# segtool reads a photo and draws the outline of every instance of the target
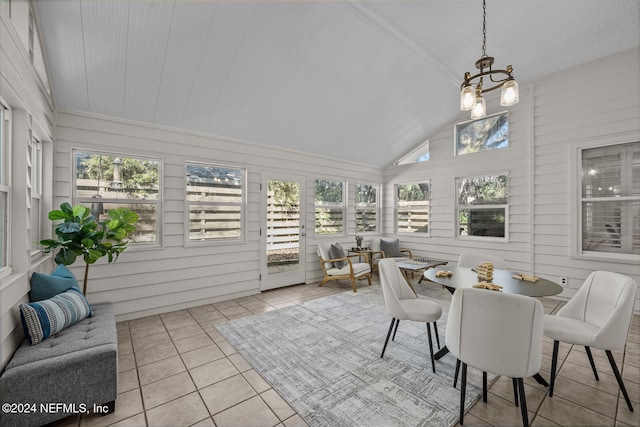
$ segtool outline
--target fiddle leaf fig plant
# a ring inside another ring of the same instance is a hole
[[[57,251],[54,260],[57,264],[68,266],[74,263],[78,257],[82,257],[85,263],[83,291],[86,295],[89,265],[93,264],[101,258],[107,255],[109,263],[116,261],[119,255],[126,249],[128,242],[127,238],[136,231],[135,225],[139,219],[138,214],[125,208],[117,208],[108,210],[109,219],[98,223],[88,207],[80,205],[73,206],[66,202],[61,205],[59,210],[53,210],[48,214],[48,218],[53,221],[63,221],[54,228],[56,239],[44,239],[38,243],[44,247],[43,252],[48,253]]]

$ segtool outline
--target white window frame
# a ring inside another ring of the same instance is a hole
[[[640,261],[640,255],[591,251],[582,251],[582,232],[583,228],[582,215],[582,154],[583,150],[595,148],[602,148],[617,145],[622,145],[639,141],[636,139],[613,139],[615,140],[585,142],[579,143],[574,147],[569,147],[570,169],[571,172],[570,177],[570,215],[574,225],[570,231],[570,255],[572,259],[576,259],[592,261],[599,261],[624,263],[637,265]],[[625,197],[626,200],[638,199],[633,197]]]
[[[381,185],[369,182],[364,182],[360,181],[356,183],[356,187],[355,194],[356,192],[355,205],[356,231],[356,234],[371,235],[375,235],[380,234],[380,209]],[[375,188],[376,194],[376,201],[374,207],[358,206],[357,196],[358,192],[358,187],[361,185],[367,185]],[[376,229],[373,231],[357,231],[357,219],[359,211],[363,211],[372,212],[375,214],[375,221]]]
[[[320,176],[314,179],[314,222],[317,220],[316,214],[316,209],[341,209],[342,213],[342,231],[340,232],[324,234],[320,234],[316,232],[316,228],[314,225],[314,236],[321,238],[333,238],[337,236],[346,236],[347,230],[346,218],[347,202],[347,191],[348,181],[343,178]],[[342,182],[342,200],[341,204],[335,203],[319,203],[315,199],[315,188],[317,180],[323,180],[337,182]]]
[[[96,202],[95,198],[77,196],[77,185],[76,154],[79,152],[88,154],[145,160],[158,162],[158,199],[128,199],[106,198],[100,198],[99,202],[105,204],[109,203],[116,204],[141,204],[156,205],[156,240],[153,242],[137,242],[131,241],[128,245],[129,250],[156,248],[162,247],[163,237],[163,199],[164,195],[163,186],[163,159],[159,157],[154,157],[128,153],[106,151],[76,147],[71,150],[72,190],[72,204],[88,203],[90,204]]]
[[[455,220],[454,237],[460,240],[502,242],[509,243],[509,230],[510,192],[511,194],[510,177],[508,171],[503,172],[490,173],[475,175],[454,177]],[[492,176],[507,176],[509,194],[507,197],[507,202],[503,204],[461,205],[459,201],[458,187],[457,183],[458,179],[463,179],[485,177]],[[494,236],[476,236],[472,235],[460,236],[460,209],[487,210],[504,209],[505,222],[504,225],[504,237]]]
[[[424,180],[419,180],[408,182],[403,182],[394,184],[394,230],[396,234],[403,235],[413,235],[417,236],[430,237],[431,227],[431,198],[432,188],[430,179],[426,179]],[[399,230],[399,186],[412,185],[417,185],[420,184],[427,184],[429,188],[429,196],[427,208],[427,232],[419,231],[411,232]]]
[[[27,191],[27,215],[29,227],[29,243],[31,251],[31,256],[41,253],[42,249],[38,243],[42,238],[42,177],[43,173],[42,152],[42,142],[29,130],[30,137],[27,148],[27,168],[28,172]],[[34,205],[38,205],[34,212]]]
[[[5,211],[0,214],[0,226],[2,238],[0,242],[2,246],[0,258],[0,278],[8,277],[12,272],[11,263],[11,243],[12,239],[11,226],[11,207],[12,201],[11,182],[12,170],[11,172],[12,130],[12,111],[0,100],[1,118],[2,122],[0,140],[0,172],[0,197],[4,196],[6,203],[4,207]]]
[[[185,175],[185,218],[184,216],[185,229],[184,234],[185,246],[210,246],[233,243],[244,243],[246,240],[246,215],[247,193],[247,169],[239,166],[193,161],[186,161],[184,171]],[[187,200],[187,190],[186,179],[188,168],[191,165],[213,168],[233,169],[242,171],[242,194],[240,203],[225,202],[191,201]],[[189,214],[191,205],[208,206],[240,206],[241,210],[240,229],[240,236],[231,238],[229,237],[204,240],[190,239]]]
[[[420,144],[402,157],[393,164],[396,166],[398,166],[425,162],[430,160],[430,140],[427,140]]]

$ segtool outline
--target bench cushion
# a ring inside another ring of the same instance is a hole
[[[114,311],[111,303],[92,304],[93,315],[50,337],[37,346],[30,346],[26,340],[18,349],[0,377],[0,396],[2,403],[21,402],[35,403],[39,408],[40,403],[59,402],[71,404],[84,404],[91,409],[93,404],[102,405],[115,400],[117,395],[117,336]],[[45,413],[39,411],[32,414],[18,414],[0,413],[0,425],[9,427],[16,426],[39,426],[71,415],[62,412]]]

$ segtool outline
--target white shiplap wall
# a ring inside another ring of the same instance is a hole
[[[332,239],[352,243],[355,232],[354,191],[356,181],[381,182],[382,171],[368,166],[271,147],[105,117],[69,112],[59,112],[57,121],[54,183],[55,205],[69,200],[72,188],[72,149],[104,150],[123,154],[159,157],[163,161],[162,248],[142,250],[130,246],[113,265],[100,262],[90,268],[88,295],[89,302],[112,301],[119,319],[129,319],[259,292],[260,256],[259,239],[260,217],[260,179],[262,170],[306,176],[307,281],[317,280],[321,273],[316,254],[317,241],[314,236],[314,179],[319,176],[345,179],[348,183],[349,210],[347,214],[347,235]],[[184,162],[193,160],[243,167],[247,170],[246,238],[244,242],[193,247],[184,245]],[[82,276],[82,264],[72,269],[78,278]]]
[[[570,257],[571,229],[576,222],[571,213],[570,177],[577,175],[570,171],[570,157],[578,144],[640,141],[639,49],[633,49],[558,73],[521,88],[520,103],[510,108],[509,148],[455,157],[453,148],[454,123],[469,120],[466,113],[430,137],[430,162],[390,168],[384,171],[385,200],[393,201],[393,184],[419,181],[427,179],[431,181],[431,236],[401,235],[402,243],[419,254],[454,261],[463,252],[490,252],[504,258],[509,269],[530,272],[555,281],[565,276],[569,281],[561,296],[567,298],[572,296],[590,272],[598,269],[614,271],[628,275],[640,284],[640,267],[638,263],[585,261]],[[481,242],[454,238],[455,210],[454,177],[505,172],[510,175],[509,242]],[[394,213],[391,203],[386,203],[384,212],[385,232],[393,235]],[[505,110],[493,96],[487,101],[490,114]]]
[[[571,203],[577,203],[571,191],[572,179],[575,186],[577,173],[571,167],[578,146],[583,146],[640,141],[640,66],[639,49],[631,49],[601,60],[558,73],[535,84],[533,129],[534,135],[534,173],[533,180],[534,212],[534,266],[537,271],[553,277],[563,276],[568,278],[568,286],[563,295],[570,296],[575,293],[589,273],[595,270],[613,271],[630,276],[640,285],[640,263],[635,262],[583,260],[571,257],[572,229],[576,224]]]
[[[10,205],[8,237],[9,247],[9,269],[4,272],[0,282],[0,370],[4,367],[23,338],[18,306],[23,302],[28,302],[29,278],[32,271],[51,272],[53,265],[49,258],[38,252],[32,254],[29,248],[29,220],[26,215],[27,209],[27,164],[27,145],[30,131],[43,142],[43,191],[42,204],[44,213],[50,208],[51,188],[52,141],[54,116],[53,103],[47,90],[48,82],[42,80],[45,76],[31,62],[27,45],[29,39],[28,30],[29,2],[2,2],[0,8],[0,97],[12,114],[10,140],[6,141],[8,150],[2,154],[10,155]],[[38,66],[42,60],[39,49],[34,46],[34,61]]]

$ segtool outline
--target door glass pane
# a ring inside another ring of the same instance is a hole
[[[266,239],[268,274],[274,274],[300,270],[299,256],[300,220],[300,186],[298,182],[274,180],[268,180],[267,209],[267,232]]]

